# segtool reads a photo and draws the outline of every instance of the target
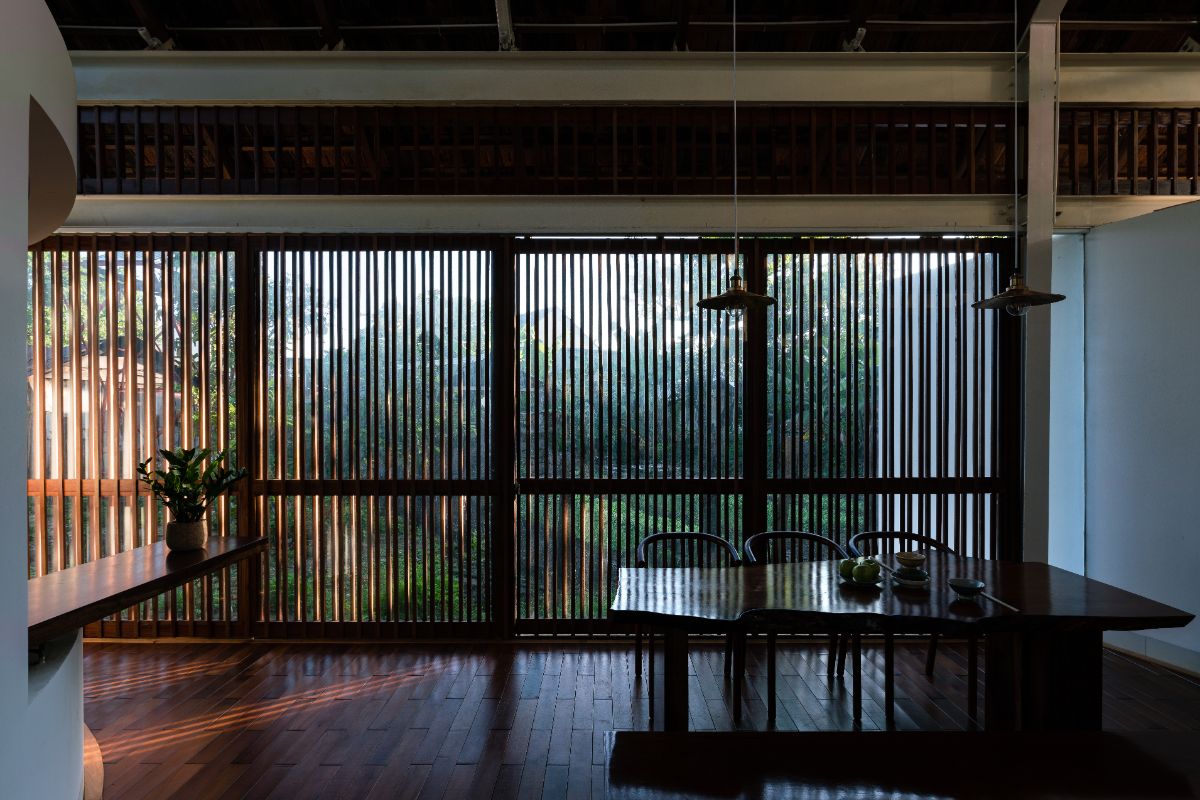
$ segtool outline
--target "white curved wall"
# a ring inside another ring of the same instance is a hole
[[[75,84],[67,51],[43,0],[3,0],[3,18],[0,24],[0,187],[0,409],[25,408],[26,332],[26,252],[32,223],[35,236],[58,224],[65,204],[64,192],[73,194],[75,123]],[[37,670],[31,683],[27,660],[27,609],[25,459],[27,448],[24,414],[8,413],[0,423],[0,535],[0,784],[3,797],[64,799],[82,796],[82,679],[78,638],[56,654],[58,662]],[[37,190],[30,194],[31,178]]]

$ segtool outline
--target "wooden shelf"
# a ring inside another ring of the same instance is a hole
[[[266,538],[230,537],[211,537],[204,550],[170,553],[162,541],[32,579],[28,583],[28,626],[30,647],[35,647],[53,638],[117,612],[202,576],[264,551],[266,547]]]

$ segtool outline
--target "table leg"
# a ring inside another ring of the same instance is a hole
[[[1069,632],[1048,631],[1027,634],[1023,645],[1022,728],[1026,730],[1100,730],[1102,723],[1102,631]]]
[[[1021,635],[1017,633],[988,633],[985,655],[986,684],[984,701],[985,719],[985,729],[989,731],[1012,731],[1020,729],[1020,671]]]
[[[732,673],[732,690],[733,718],[735,722],[740,722],[741,715],[743,681],[745,673],[745,659],[746,637],[742,632],[728,635],[733,641],[733,651],[734,655]]]
[[[985,726],[987,730],[1100,730],[1102,718],[1102,631],[1067,632],[1059,631],[1038,631],[1019,634],[988,634],[986,651]]]
[[[261,614],[261,598],[259,593],[261,586],[261,563],[264,556],[258,552],[238,562],[238,607],[237,611],[244,636],[252,638],[260,635],[258,625]]]
[[[653,697],[654,727],[667,731],[686,731],[688,727],[688,694],[687,690],[688,668],[688,645],[686,631],[674,628],[666,628],[661,631],[661,641],[652,652],[656,660],[652,674],[655,682]]]
[[[967,692],[968,696],[968,716],[972,724],[977,726],[978,722],[978,640],[976,636],[972,635],[967,638],[968,660]]]

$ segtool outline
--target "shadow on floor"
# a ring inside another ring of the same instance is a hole
[[[1119,734],[1087,733],[966,734],[955,732],[817,733],[768,733],[734,732],[676,734],[672,733],[616,732],[608,736],[608,796],[613,799],[702,798],[904,798],[908,800],[927,798],[1191,798],[1200,796],[1200,735],[1177,733]]]

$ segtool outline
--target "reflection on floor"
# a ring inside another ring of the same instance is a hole
[[[380,798],[431,797],[602,797],[609,789],[609,732],[646,729],[645,679],[635,684],[631,645],[537,642],[512,644],[381,645],[159,644],[89,644],[85,646],[85,715],[104,752],[106,800],[130,798],[315,797]],[[1105,654],[1105,728],[1112,731],[1200,731],[1200,683],[1114,653]],[[940,646],[934,677],[923,675],[925,648],[917,644],[897,646],[897,726],[902,730],[951,731],[966,728],[965,653],[952,645]],[[824,646],[800,644],[780,647],[778,731],[848,731],[852,725],[847,687],[826,681]],[[691,722],[696,730],[727,731],[735,728],[722,678],[720,646],[700,646],[692,651]],[[741,729],[765,730],[765,671],[761,646],[750,645]],[[864,728],[882,726],[882,653],[868,646],[864,653]],[[828,796],[815,780],[809,793],[787,790],[778,796]],[[1028,748],[1020,762],[1052,756],[1037,748]],[[849,796],[922,796],[895,792]]]

